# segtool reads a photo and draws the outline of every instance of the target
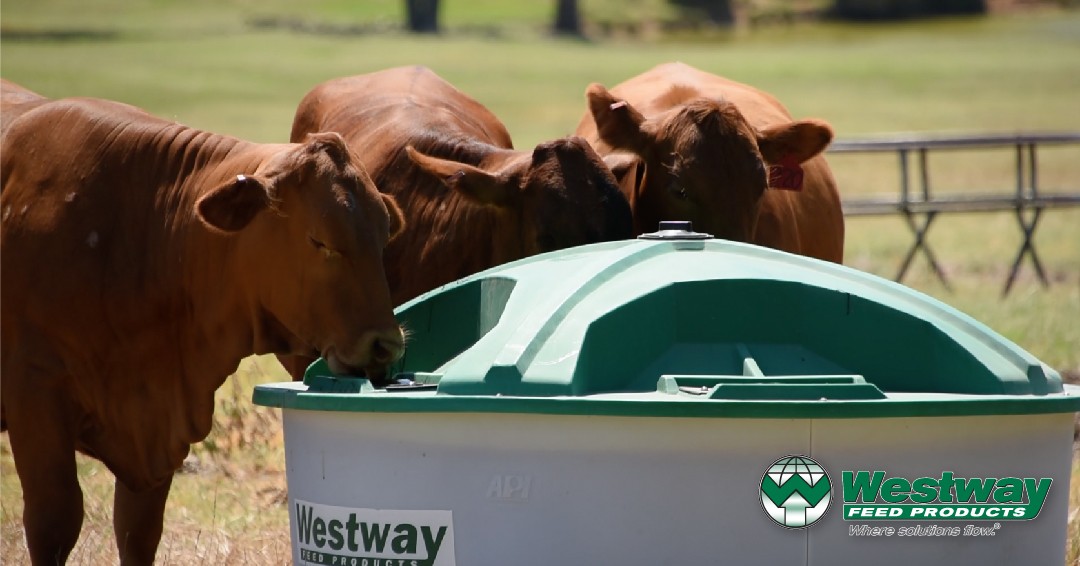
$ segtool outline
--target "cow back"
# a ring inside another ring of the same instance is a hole
[[[0,79],[0,135],[7,131],[10,123],[23,113],[47,101],[47,98],[27,88],[6,79]]]

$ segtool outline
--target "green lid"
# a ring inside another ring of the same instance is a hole
[[[975,320],[910,288],[846,267],[760,247],[713,239],[640,239],[579,247],[537,256],[497,267],[432,291],[400,307],[396,314],[408,332],[408,348],[396,368],[402,385],[376,390],[364,379],[332,376],[321,359],[309,368],[304,382],[257,386],[253,400],[260,405],[327,411],[498,412],[664,416],[787,418],[832,418],[1073,412],[1080,409],[1080,388],[1064,387],[1057,372]]]

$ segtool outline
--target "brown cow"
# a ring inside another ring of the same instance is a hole
[[[586,89],[589,108],[576,131],[590,141],[612,167],[633,209],[636,233],[655,231],[660,220],[691,220],[696,230],[733,240],[749,242],[840,263],[843,257],[844,223],[836,183],[822,153],[834,135],[828,124],[817,120],[793,121],[789,113],[774,97],[755,88],[695,69],[679,62],[657,66],[608,90],[596,83]]]
[[[396,196],[407,220],[407,231],[387,247],[385,265],[394,303],[398,305],[428,290],[489,267],[537,253],[596,242],[632,237],[630,207],[603,161],[582,138],[572,137],[541,143],[532,152],[514,150],[507,129],[490,111],[425,67],[403,67],[328,81],[313,88],[300,103],[293,123],[292,140],[314,132],[339,131],[353,147],[362,148],[362,158],[380,190]],[[295,378],[302,374],[302,362],[282,360]]]
[[[323,354],[336,371],[380,374],[402,351],[403,336],[394,318],[382,264],[383,247],[404,222],[393,199],[379,193],[359,161],[337,134],[320,134],[298,144],[255,144],[166,121],[124,104],[92,99],[63,99],[40,105],[13,122],[0,147],[0,175],[2,179],[0,239],[0,348],[2,355],[0,419],[8,432],[25,500],[24,523],[31,560],[36,565],[64,563],[78,537],[84,512],[73,452],[79,450],[102,461],[116,476],[114,524],[122,564],[152,564],[162,530],[162,515],[172,479],[192,445],[210,432],[215,391],[245,356],[260,353]]]

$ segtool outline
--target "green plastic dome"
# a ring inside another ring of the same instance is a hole
[[[303,385],[257,389],[256,403],[273,406],[338,410],[543,412],[548,413],[755,417],[844,417],[1071,412],[1080,409],[1077,388],[1063,386],[1059,374],[1024,350],[959,311],[907,287],[850,268],[764,248],[667,230],[645,239],[591,245],[540,255],[494,268],[431,291],[400,307],[396,313],[408,332],[407,351],[395,368],[401,385],[375,390],[363,379],[331,376],[322,360],[309,368]]]

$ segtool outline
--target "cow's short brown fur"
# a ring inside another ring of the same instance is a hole
[[[256,144],[187,127],[155,117],[128,105],[93,99],[63,99],[37,105],[9,124],[0,147],[0,274],[0,346],[1,350],[0,415],[7,430],[24,495],[24,523],[32,563],[39,566],[63,563],[77,540],[83,514],[74,454],[76,449],[101,460],[116,476],[114,523],[122,564],[152,564],[162,529],[162,515],[172,477],[193,444],[210,432],[215,391],[247,355],[262,353],[323,354],[339,371],[381,371],[402,352],[402,333],[395,321],[381,259],[387,240],[402,229],[402,217],[393,199],[378,192],[357,158],[337,134],[319,134],[296,144]]]

